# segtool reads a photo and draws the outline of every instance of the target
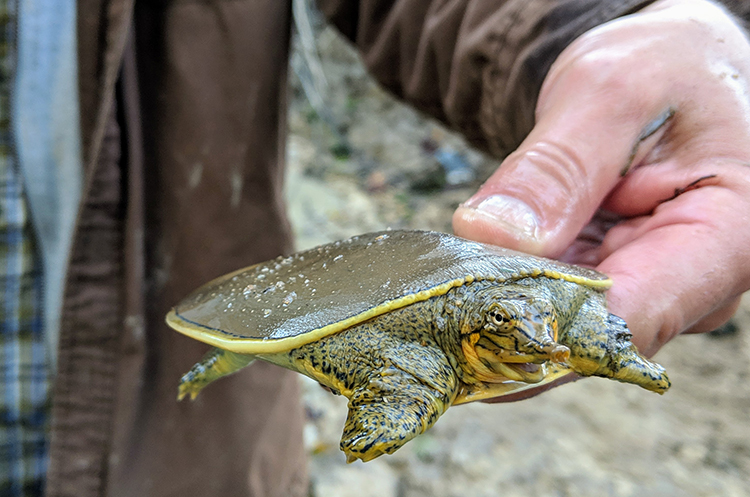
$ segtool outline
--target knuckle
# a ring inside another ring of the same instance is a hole
[[[569,53],[564,56],[560,67],[551,84],[555,86],[560,86],[564,94],[572,95],[585,94],[585,100],[595,101],[599,107],[607,109],[607,113],[610,117],[640,115],[653,99],[658,99],[663,89],[659,78],[653,77],[653,72],[662,70],[658,65],[651,66],[643,62],[644,55],[638,49],[617,45],[608,45],[597,39],[588,40],[584,34],[584,39],[577,40]]]
[[[633,95],[631,89],[641,87],[640,81],[632,79],[643,74],[642,70],[638,71],[630,70],[633,65],[632,55],[619,50],[596,49],[582,54],[570,61],[569,74],[574,83],[581,84],[592,97],[602,98],[613,104],[619,103],[624,109],[636,103],[640,95]]]
[[[558,208],[562,205],[574,205],[582,203],[588,204],[590,199],[590,177],[586,170],[582,159],[572,146],[550,141],[541,141],[536,143],[529,149],[525,151],[523,161],[531,165],[536,171],[538,184],[533,186],[539,188],[547,197],[547,203],[552,204],[551,207]]]

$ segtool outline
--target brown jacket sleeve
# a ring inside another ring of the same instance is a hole
[[[319,0],[320,9],[344,35],[355,43],[371,73],[389,90],[418,108],[458,129],[474,144],[502,157],[513,150],[533,127],[535,103],[543,80],[552,63],[566,46],[578,36],[595,26],[644,7],[649,0],[346,0]]]
[[[714,0],[718,3],[722,5],[737,18],[738,23],[745,29],[746,33],[750,30],[750,0]]]

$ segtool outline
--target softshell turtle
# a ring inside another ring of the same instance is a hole
[[[608,377],[662,393],[671,386],[663,368],[643,358],[635,349],[625,322],[607,311],[604,293],[612,281],[598,272],[434,232],[410,231],[388,231],[362,235],[242,269],[205,284],[173,308],[166,322],[178,331],[215,347],[180,380],[179,397],[194,396],[211,381],[237,371],[258,358],[300,372],[349,399],[349,411],[340,445],[349,460],[368,460],[394,451],[429,428],[452,405],[497,397],[545,384],[573,371],[579,375]]]

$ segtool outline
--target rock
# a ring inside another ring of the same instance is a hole
[[[310,456],[311,495],[316,497],[357,496],[399,497],[568,496],[750,496],[750,299],[746,297],[732,323],[737,328],[716,339],[709,335],[676,337],[655,358],[667,368],[674,385],[667,395],[658,396],[603,379],[586,379],[520,403],[492,405],[475,404],[453,407],[426,433],[395,453],[364,464],[347,465],[338,445],[346,414],[346,399],[328,394],[314,382],[304,380],[304,400],[309,417],[305,443]],[[449,230],[451,214],[499,164],[468,148],[460,138],[393,100],[368,79],[352,48],[326,28],[322,34],[319,48],[331,91],[329,106],[341,122],[352,153],[337,160],[329,150],[337,138],[322,119],[309,122],[303,116],[309,107],[298,92],[291,102],[286,195],[299,249],[364,232],[392,227]],[[433,167],[446,170],[434,155],[440,148],[453,150],[446,164],[461,155],[477,177],[463,186],[436,189],[428,194],[410,191],[409,178]]]

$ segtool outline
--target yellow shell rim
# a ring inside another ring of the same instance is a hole
[[[187,320],[178,315],[174,307],[166,316],[166,323],[175,330],[194,339],[222,349],[241,354],[270,354],[284,352],[300,347],[344,330],[385,313],[437,296],[443,295],[452,289],[477,281],[491,281],[493,278],[476,278],[470,274],[464,277],[451,280],[422,291],[385,302],[379,305],[341,321],[294,336],[277,339],[222,336],[210,332],[226,333],[221,330],[211,328]],[[537,270],[520,273],[504,281],[511,281],[529,277],[543,276],[552,279],[560,279],[604,291],[613,286],[610,278],[597,280],[563,273],[549,269]]]

